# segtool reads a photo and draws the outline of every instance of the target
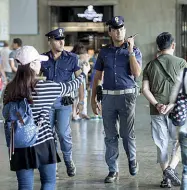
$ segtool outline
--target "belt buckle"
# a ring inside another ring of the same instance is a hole
[[[114,91],[114,95],[118,95],[118,91]]]

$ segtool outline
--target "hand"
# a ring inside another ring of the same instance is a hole
[[[78,103],[76,109],[76,111],[77,115],[82,113],[84,108],[84,105]]]
[[[131,54],[133,52],[134,42],[134,38],[132,37],[130,38],[128,38],[127,40],[129,47],[128,45],[128,50]]]
[[[82,54],[79,56],[80,60],[85,62],[89,62],[90,58],[89,54],[85,53],[87,54]]]
[[[84,62],[83,67],[82,69],[85,74],[86,76],[90,70],[90,64],[89,63],[85,63]]]
[[[166,107],[162,114],[164,114],[164,115],[169,113],[174,107],[175,104],[169,104],[167,105],[166,106]]]
[[[167,105],[161,104],[157,104],[156,109],[160,112],[158,113],[163,114],[164,110],[165,112],[166,106]]]
[[[92,109],[94,114],[97,115],[99,114],[99,111],[101,111],[101,104],[96,102],[97,101],[92,101],[91,103]]]

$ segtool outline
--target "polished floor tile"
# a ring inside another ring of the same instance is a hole
[[[77,170],[77,174],[75,177],[69,178],[66,173],[64,162],[58,163],[60,178],[57,182],[56,190],[81,190],[85,189],[90,190],[94,190],[98,189],[103,190],[105,189],[110,190],[159,190],[159,187],[162,176],[161,171],[158,164],[156,164],[156,149],[151,137],[150,124],[149,110],[147,101],[141,96],[139,96],[137,101],[136,120],[137,155],[140,166],[139,174],[135,177],[129,176],[127,159],[120,139],[120,154],[119,158],[120,178],[115,184],[104,184],[103,181],[108,172],[104,156],[105,152],[104,137],[102,121],[94,120],[76,122],[72,122],[73,150],[73,157]],[[0,190],[17,190],[17,184],[14,172],[9,171],[9,167],[8,152],[5,143],[3,128],[1,125],[0,130]],[[35,181],[35,190],[40,190],[39,174],[36,170]],[[181,164],[178,165],[178,174],[181,176]],[[178,190],[180,189],[172,186],[172,190]],[[62,156],[59,150],[59,154]]]

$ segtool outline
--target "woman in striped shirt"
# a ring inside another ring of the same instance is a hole
[[[40,61],[47,61],[49,57],[40,55],[34,47],[30,46],[23,46],[17,53],[15,59],[19,63],[18,70],[14,79],[7,85],[4,96],[4,105],[12,101],[21,100],[25,98],[31,103],[31,107],[35,123],[42,120],[42,123],[39,132],[38,139],[32,147],[22,148],[15,148],[14,153],[11,158],[10,165],[10,169],[16,172],[18,183],[18,190],[33,190],[34,178],[34,169],[38,169],[40,173],[41,185],[41,190],[54,190],[56,182],[56,163],[61,161],[56,151],[54,139],[54,135],[50,125],[49,114],[50,109],[57,97],[61,96],[65,96],[66,94],[76,90],[83,81],[89,70],[89,66],[84,65],[83,72],[79,77],[74,80],[67,83],[55,83],[51,81],[36,80],[36,75],[39,74],[41,65]]]

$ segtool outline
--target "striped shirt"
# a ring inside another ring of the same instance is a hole
[[[52,129],[50,125],[49,112],[53,104],[57,97],[64,96],[73,91],[79,88],[80,84],[83,82],[85,74],[82,74],[74,80],[66,83],[57,83],[50,81],[45,81],[41,80],[37,83],[33,92],[32,93],[33,103],[31,107],[33,115],[35,122],[40,126],[38,138],[36,142],[33,146],[35,146],[45,142],[51,139],[54,139],[54,135]]]

